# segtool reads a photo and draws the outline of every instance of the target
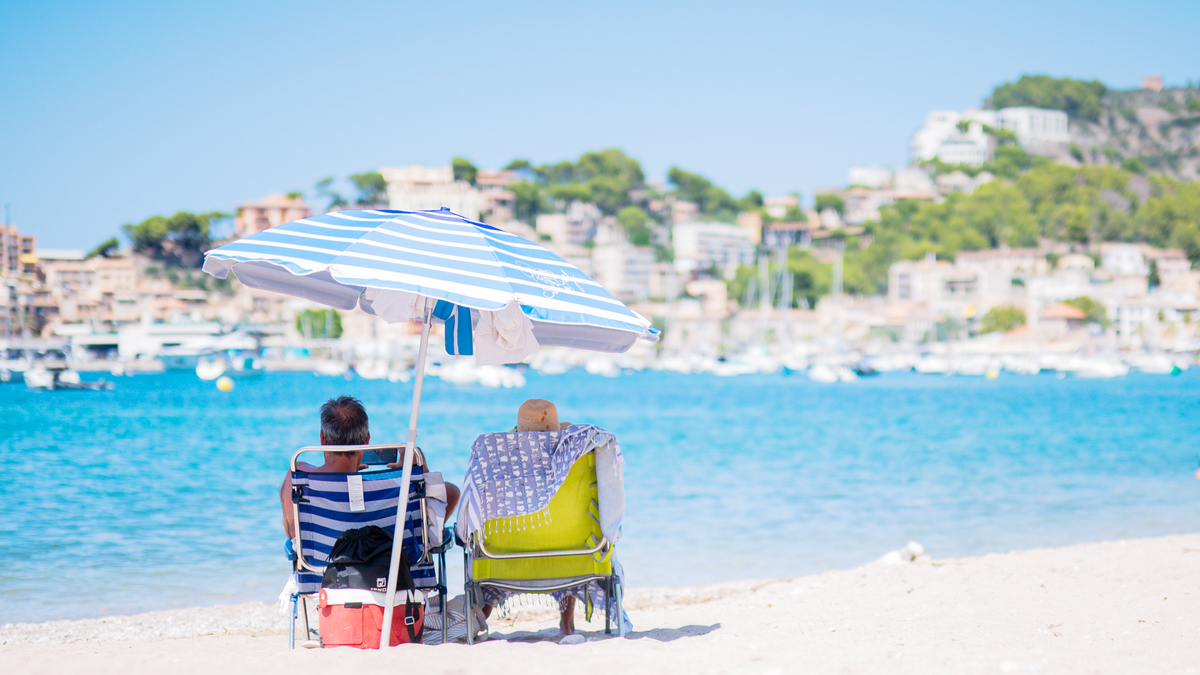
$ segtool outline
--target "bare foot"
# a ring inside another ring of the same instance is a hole
[[[567,596],[564,600],[560,616],[560,634],[565,636],[574,634],[574,624],[575,596]]]

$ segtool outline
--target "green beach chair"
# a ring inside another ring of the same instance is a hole
[[[542,594],[585,587],[596,581],[606,593],[605,632],[611,634],[614,617],[620,637],[626,635],[622,614],[620,579],[614,571],[613,558],[614,548],[601,533],[594,451],[580,456],[571,468],[564,483],[551,500],[544,514],[487,520],[482,531],[470,534],[467,542],[461,542],[465,551],[465,593],[467,618],[472,616],[472,605],[479,606],[483,603],[483,588],[490,587],[526,594]],[[586,612],[589,620],[593,609],[590,595],[585,593]],[[476,637],[473,630],[467,630],[467,643],[472,644]]]

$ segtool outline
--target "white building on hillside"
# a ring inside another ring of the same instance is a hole
[[[914,161],[928,161],[936,158],[946,163],[978,166],[990,159],[992,138],[982,131],[984,125],[998,127],[997,117],[994,111],[969,110],[962,112],[941,110],[931,112],[927,115],[924,126],[914,134],[910,144],[911,154]]]
[[[476,220],[480,217],[481,199],[479,193],[467,182],[454,180],[452,167],[431,167],[412,165],[401,167],[381,167],[380,172],[386,181],[390,208],[402,210],[436,210],[444,206],[459,215]]]
[[[933,201],[938,198],[938,188],[926,170],[918,168],[908,168],[896,170],[879,166],[850,168],[848,175],[849,188],[840,192],[845,204],[845,210],[841,220],[848,225],[857,225],[880,218],[880,208],[899,200],[918,200]]]
[[[1070,141],[1067,113],[1061,111],[1022,107],[1003,108],[998,113],[999,127],[1015,132],[1020,143],[1024,146],[1039,142],[1066,143]]]
[[[1021,145],[1026,146],[1038,143],[1065,143],[1070,141],[1067,114],[1061,111],[1022,107],[1015,107],[998,110],[932,111],[927,115],[924,126],[915,133],[910,144],[913,161],[927,161],[937,158],[946,163],[978,166],[991,159],[996,139],[984,131],[985,126],[1013,131]]]
[[[766,197],[764,200],[764,210],[772,217],[778,219],[784,219],[790,209],[799,209],[800,203],[799,195],[793,195]]]
[[[1137,244],[1123,243],[1101,243],[1101,267],[1107,272],[1118,275],[1135,275],[1140,276],[1148,274],[1148,267],[1142,249]]]
[[[601,210],[591,203],[572,201],[564,213],[542,214],[536,217],[536,229],[539,235],[546,235],[556,243],[563,244],[582,245],[595,237],[598,223],[602,216]]]
[[[980,298],[992,300],[995,305],[1008,300],[1013,290],[1015,279],[1020,284],[1033,277],[1047,275],[1050,271],[1050,266],[1042,253],[1037,248],[1021,248],[1015,249],[1002,248],[974,251],[961,251],[956,255],[955,268],[976,274],[978,294]]]
[[[852,186],[858,186],[876,189],[890,187],[893,180],[893,172],[890,168],[879,166],[869,166],[865,167],[852,167],[848,173],[848,184]]]
[[[926,305],[935,311],[945,311],[976,300],[979,296],[979,281],[977,272],[958,268],[950,262],[937,260],[933,253],[929,253],[925,259],[916,261],[900,261],[893,263],[889,269],[888,299],[890,303],[913,303]]]
[[[595,237],[595,246],[591,252],[592,277],[617,298],[626,301],[641,300],[651,296],[651,277],[656,261],[654,249],[648,246],[635,246],[629,243],[619,225],[610,222],[600,225]]]
[[[731,271],[740,265],[748,265],[754,263],[756,250],[749,230],[735,225],[716,222],[689,222],[674,225],[672,233],[676,266],[684,274],[714,265],[725,271]]]

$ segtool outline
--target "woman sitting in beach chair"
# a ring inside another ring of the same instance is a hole
[[[608,633],[615,618],[619,635],[631,627],[621,607],[622,571],[614,556],[624,510],[623,461],[614,435],[592,425],[560,424],[554,403],[534,398],[521,405],[515,431],[482,435],[475,441],[464,484],[462,506],[457,525],[457,534],[466,551],[465,582],[466,615],[474,619],[472,629],[467,631],[468,642],[487,637],[483,619],[496,607],[528,594],[548,594],[559,602],[561,634],[573,634],[575,600],[583,601],[589,621],[596,604],[604,609]]]
[[[294,453],[281,493],[289,557],[294,562],[294,572],[286,591],[291,604],[292,618],[289,628],[289,648],[295,644],[294,627],[298,615],[303,617],[306,647],[321,644],[310,641],[306,600],[320,591],[329,556],[339,537],[348,531],[377,526],[394,538],[402,470],[400,453],[407,452],[403,445],[371,445],[366,412],[358,400],[345,396],[329,401],[321,407],[321,446],[309,446]],[[409,555],[407,561],[415,594],[398,594],[408,598],[435,592],[441,621],[434,623],[445,631],[445,553],[452,543],[443,522],[457,504],[459,493],[455,486],[442,482],[440,474],[429,472],[423,453],[416,448],[401,543]],[[318,466],[298,461],[303,454],[323,452],[324,463]]]

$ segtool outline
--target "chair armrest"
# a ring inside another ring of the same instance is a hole
[[[443,528],[443,537],[441,543],[434,547],[431,547],[430,552],[436,554],[440,554],[445,552],[452,548],[454,544],[454,537],[450,528]]]
[[[392,443],[390,444],[377,444],[342,446],[310,446],[302,447],[293,454],[289,465],[291,471],[298,472],[297,465],[297,460],[300,455],[309,452],[341,452],[345,453],[394,448],[398,450],[405,448],[405,443]],[[414,464],[426,467],[425,457],[421,448],[417,447],[414,456]]]
[[[482,541],[476,541],[472,536],[472,543],[482,558],[503,560],[508,559],[522,559],[546,557],[558,557],[580,555],[592,555],[598,552],[607,553],[611,546],[605,537],[601,537],[596,546],[588,549],[539,551],[521,552],[505,554],[493,553],[487,550]]]

